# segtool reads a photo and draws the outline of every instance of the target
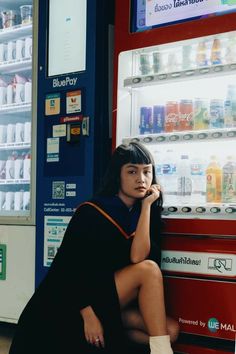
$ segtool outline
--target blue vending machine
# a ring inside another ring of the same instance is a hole
[[[92,196],[93,192],[97,189],[107,164],[110,153],[110,118],[111,84],[110,79],[112,48],[113,1],[109,0],[39,0],[38,65],[37,123],[36,224],[36,287],[46,273],[61,243],[65,230],[74,211],[81,202]]]

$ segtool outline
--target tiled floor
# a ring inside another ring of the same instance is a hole
[[[12,338],[14,334],[15,326],[14,324],[4,323],[0,322],[0,354],[8,354]]]

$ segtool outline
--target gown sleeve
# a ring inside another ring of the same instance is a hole
[[[153,205],[151,209],[150,233],[151,245],[150,253],[148,258],[154,261],[160,266],[161,262],[161,237],[162,233],[163,225],[161,217],[161,211],[159,206]]]

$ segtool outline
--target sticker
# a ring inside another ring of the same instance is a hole
[[[236,254],[223,254],[217,253],[199,252],[181,251],[163,250],[162,253],[161,267],[163,271],[168,271],[181,273],[196,274],[202,274],[210,276],[214,276],[218,275],[226,277],[236,277]]]
[[[65,182],[63,181],[53,181],[52,184],[52,199],[64,199],[65,197]]]
[[[77,115],[79,116],[67,117],[69,116],[63,117],[61,117],[60,120],[61,123],[72,122],[78,122],[76,121],[82,122],[83,120],[83,116],[81,115]]]
[[[75,90],[77,91],[72,91],[67,93],[66,96],[66,112],[67,114],[72,113],[81,112],[81,90]]]
[[[60,246],[71,217],[48,216],[47,216],[45,216],[44,219],[44,266],[50,266]]]
[[[58,162],[59,160],[59,138],[48,138],[47,141],[47,162]]]
[[[5,280],[6,278],[6,245],[4,244],[0,244],[0,280]]]
[[[75,197],[76,195],[76,191],[66,191],[66,196],[69,197]]]
[[[45,104],[45,114],[46,116],[59,114],[60,112],[60,93],[55,93],[57,94],[50,94],[46,95]]]
[[[53,125],[53,137],[62,137],[66,136],[66,124],[61,124],[57,125]]]

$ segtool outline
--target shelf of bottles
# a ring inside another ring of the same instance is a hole
[[[19,6],[15,4],[13,9],[1,9],[1,20],[2,27],[0,30],[0,216],[22,216],[27,217],[30,212],[30,177],[31,155],[31,121],[32,111],[31,107],[32,85],[32,5],[18,2]]]
[[[118,101],[118,125],[126,110],[122,106],[122,100],[127,107],[127,97],[130,97],[130,109],[125,108],[130,116],[129,123],[123,119],[123,125],[127,128],[120,128],[123,142],[140,141],[145,144],[152,152],[155,160],[157,178],[163,189],[164,197],[163,215],[169,217],[185,217],[214,218],[231,219],[235,219],[236,215],[236,31],[222,34],[188,40],[177,43],[141,49],[123,53],[123,65],[126,61],[126,68],[120,71],[120,106]],[[120,65],[122,69],[122,54]],[[131,63],[127,65],[128,57]]]

